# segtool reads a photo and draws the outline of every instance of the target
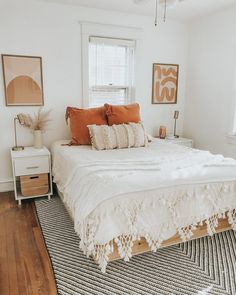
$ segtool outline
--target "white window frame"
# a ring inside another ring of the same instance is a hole
[[[115,26],[117,25],[102,24],[86,22],[81,23],[82,59],[82,100],[84,109],[89,107],[89,38],[93,36],[101,37],[106,38],[134,40],[136,44],[136,52],[138,47],[141,31],[141,29],[137,28],[129,27]],[[133,102],[135,101],[135,79],[133,87],[134,89],[132,92],[130,101]],[[136,63],[134,60],[134,64]]]

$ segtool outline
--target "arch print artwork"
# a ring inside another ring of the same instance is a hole
[[[179,65],[175,64],[164,64],[154,63],[153,66],[153,76],[152,103],[155,104],[176,104],[177,102],[178,81]]]
[[[43,92],[42,69],[42,61],[41,57],[28,56],[12,55],[2,55],[2,62],[4,82],[5,93],[6,103],[7,106],[38,106],[43,105]]]

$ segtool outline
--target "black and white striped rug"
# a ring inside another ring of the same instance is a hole
[[[101,273],[92,259],[86,258],[83,253],[79,250],[79,239],[74,231],[72,222],[64,206],[59,197],[55,197],[50,201],[43,199],[35,201],[36,208],[48,251],[51,258],[57,284],[59,294],[64,295],[127,295],[125,294],[134,295],[163,295],[167,294],[176,295],[205,295],[209,294],[220,295],[236,295],[236,232],[230,231],[216,235],[212,238],[208,237],[163,249],[158,250],[157,253],[146,253],[132,258],[130,262],[119,261],[113,262],[108,265],[106,274]]]

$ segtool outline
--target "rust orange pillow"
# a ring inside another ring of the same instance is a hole
[[[112,125],[132,123],[138,123],[141,121],[139,104],[135,103],[134,104],[124,105],[113,105],[105,104],[107,119],[108,117],[108,125]]]
[[[70,123],[71,137],[72,137],[71,142],[72,145],[91,145],[91,141],[88,128],[87,125],[94,125],[92,124],[101,125],[107,125],[108,123],[107,124],[106,110],[104,106],[102,107],[86,109],[81,109],[73,107],[67,107],[66,114],[66,121],[69,117],[70,121]]]

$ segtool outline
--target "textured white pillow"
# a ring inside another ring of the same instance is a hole
[[[142,147],[147,145],[147,137],[142,123],[127,123],[129,124],[111,125],[113,126],[103,125],[88,125],[90,135],[92,144],[92,147],[98,150],[106,150],[118,148],[121,149],[121,148]]]

